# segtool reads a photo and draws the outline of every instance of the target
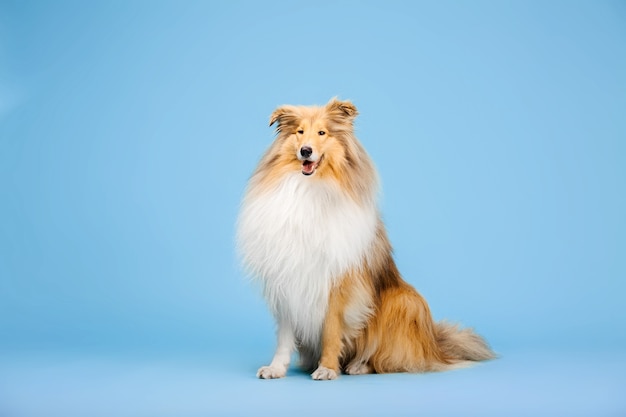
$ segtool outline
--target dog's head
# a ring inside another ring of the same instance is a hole
[[[318,173],[319,176],[338,174],[345,164],[351,164],[355,163],[357,149],[352,137],[353,129],[353,122],[358,113],[356,108],[350,101],[341,101],[333,98],[324,106],[295,106],[287,105],[277,108],[270,117],[270,126],[275,125],[278,136],[281,158],[287,165],[295,170],[300,170],[304,175],[309,176]]]

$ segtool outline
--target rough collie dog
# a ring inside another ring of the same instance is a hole
[[[372,161],[354,134],[353,125],[358,109],[350,102],[333,99],[324,106],[281,106],[270,117],[270,126],[276,125],[277,137],[264,155],[249,182],[238,219],[237,241],[242,260],[249,273],[260,280],[267,301],[277,323],[277,348],[270,364],[259,369],[257,376],[264,379],[285,377],[293,351],[299,351],[302,367],[310,372],[314,380],[329,380],[337,378],[341,371],[348,374],[439,371],[493,358],[494,354],[483,339],[471,330],[440,322],[434,322],[425,299],[401,277],[392,256],[392,249],[377,207],[378,179]]]

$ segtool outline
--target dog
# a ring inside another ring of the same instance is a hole
[[[393,258],[391,246],[377,206],[379,183],[375,166],[354,132],[354,121],[359,111],[351,102],[333,98],[324,106],[280,106],[271,114],[269,126],[276,125],[276,138],[263,156],[248,182],[237,222],[237,247],[247,272],[260,281],[264,296],[277,323],[277,347],[271,363],[258,369],[257,377],[264,379],[282,378],[286,375],[293,351],[299,351],[301,368],[311,373],[313,380],[334,380],[342,373],[353,374],[443,371],[494,358],[494,353],[483,338],[470,329],[444,322],[434,322],[426,300],[401,277]]]

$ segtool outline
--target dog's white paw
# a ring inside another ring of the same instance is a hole
[[[350,375],[359,375],[368,374],[372,371],[370,367],[367,363],[353,362],[346,367],[345,372],[346,373]]]
[[[330,369],[323,366],[319,366],[311,375],[314,380],[332,380],[337,379],[338,376],[336,371]]]
[[[275,379],[285,377],[287,371],[286,367],[272,366],[264,366],[259,369],[257,373],[257,377],[261,379]]]

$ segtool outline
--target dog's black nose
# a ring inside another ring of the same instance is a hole
[[[313,151],[311,147],[307,146],[303,146],[300,150],[300,153],[303,158],[308,158],[312,155]]]

